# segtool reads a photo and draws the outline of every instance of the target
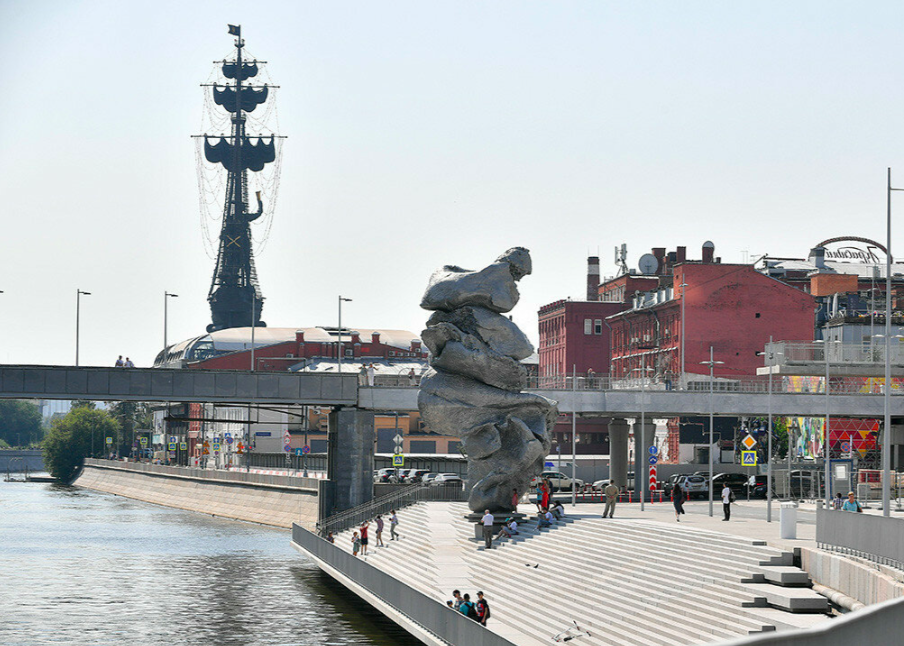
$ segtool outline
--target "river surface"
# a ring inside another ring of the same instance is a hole
[[[414,646],[419,643],[323,573],[289,546],[290,532],[157,506],[86,489],[45,484],[0,482],[0,645],[61,644],[135,646],[172,644],[313,646],[328,645]]]

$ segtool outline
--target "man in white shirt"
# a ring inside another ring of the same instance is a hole
[[[730,512],[731,514],[730,506],[732,498],[732,494],[731,490],[727,484],[725,484],[721,493],[723,508],[724,516],[723,521],[730,521]]]
[[[483,535],[485,542],[485,549],[490,549],[492,546],[493,534],[492,536],[493,529],[494,517],[487,508],[482,519],[483,527]]]

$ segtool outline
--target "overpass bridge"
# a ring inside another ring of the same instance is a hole
[[[81,399],[107,401],[194,402],[331,406],[376,412],[417,410],[417,387],[399,386],[359,386],[357,374],[284,373],[221,370],[5,365],[0,367],[0,398]],[[864,393],[833,382],[829,398],[819,392],[766,392],[763,380],[729,382],[733,390],[724,392],[725,384],[718,382],[720,389],[711,394],[700,382],[693,382],[688,390],[665,389],[661,384],[645,387],[638,383],[597,380],[589,385],[579,380],[580,388],[570,388],[568,381],[528,390],[558,401],[560,412],[599,416],[632,417],[640,414],[642,408],[647,414],[659,417],[708,414],[712,410],[716,415],[739,416],[764,415],[771,409],[774,415],[824,416],[827,408],[832,416],[874,418],[884,414],[883,395],[879,392]],[[904,416],[904,390],[892,389],[892,416]]]

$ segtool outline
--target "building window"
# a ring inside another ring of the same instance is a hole
[[[591,335],[592,333],[592,323],[593,325],[592,319],[587,318],[589,319],[584,319],[584,334],[587,335]]]
[[[602,320],[597,318],[594,322],[594,334],[597,335],[601,335],[602,333]]]

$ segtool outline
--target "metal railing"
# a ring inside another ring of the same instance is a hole
[[[391,511],[400,509],[420,502],[433,501],[456,502],[466,500],[465,494],[461,482],[447,485],[431,485],[418,483],[380,497],[358,506],[332,515],[316,523],[319,535],[326,537],[330,532],[337,533],[372,520],[378,515],[388,516]]]
[[[827,510],[817,507],[816,544],[821,548],[854,555],[874,562],[891,566],[900,569],[904,569],[904,519],[897,517],[887,517],[862,513]]]
[[[428,596],[359,558],[295,524],[292,529],[292,542],[313,557],[341,575],[363,588],[366,592],[408,619],[419,628],[438,637],[438,641],[459,646],[515,646],[515,644],[434,598]]]
[[[774,342],[765,346],[766,365],[779,365],[824,363],[828,359],[830,366],[836,366],[885,363],[885,338],[876,338],[873,343],[843,343],[830,341],[818,343],[810,342]],[[904,347],[898,338],[892,338],[890,345],[890,359],[893,364],[899,365],[904,363]]]

